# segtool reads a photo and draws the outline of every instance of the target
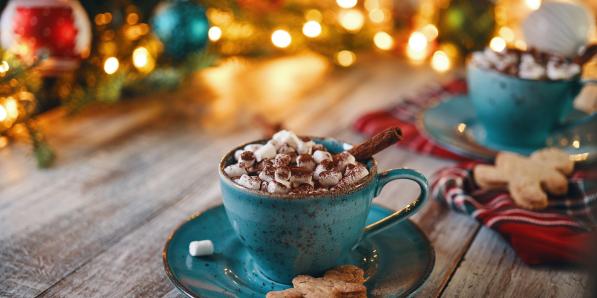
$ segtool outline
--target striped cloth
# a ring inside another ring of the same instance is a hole
[[[475,163],[469,162],[440,170],[432,178],[432,191],[431,196],[458,212],[466,214],[474,218],[483,225],[494,230],[503,236],[510,244],[520,258],[527,264],[584,263],[591,256],[589,247],[592,233],[597,226],[597,175],[590,176],[585,173],[577,173],[570,178],[568,195],[560,197],[550,197],[548,208],[538,211],[534,211],[523,209],[515,205],[507,190],[483,190],[478,187],[473,179],[472,172]]]
[[[430,86],[423,92],[414,96],[402,99],[399,104],[387,109],[368,113],[359,117],[353,126],[357,131],[370,136],[382,131],[388,127],[399,126],[403,134],[403,140],[398,145],[419,153],[444,157],[450,159],[463,161],[467,159],[444,149],[422,135],[418,130],[416,126],[416,117],[428,107],[436,103],[449,96],[466,93],[466,82],[462,79],[457,79],[444,85],[436,85]]]
[[[507,240],[521,259],[529,264],[568,263],[583,263],[588,253],[588,243],[592,233],[597,226],[597,171],[576,172],[570,180],[570,191],[565,197],[552,197],[547,209],[539,211],[531,211],[517,207],[513,202],[507,190],[497,190],[487,191],[479,189],[472,177],[472,172],[475,162],[450,152],[424,137],[416,128],[416,117],[428,107],[450,96],[466,93],[466,82],[462,79],[457,79],[445,85],[434,85],[417,95],[403,99],[396,105],[387,109],[368,113],[360,117],[354,124],[354,129],[367,135],[372,135],[389,127],[398,126],[402,129],[404,138],[398,145],[419,153],[437,156],[462,162],[461,164],[438,171],[432,179],[432,197],[444,203],[453,210],[469,215],[485,226],[498,232]]]

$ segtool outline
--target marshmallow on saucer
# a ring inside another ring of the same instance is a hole
[[[189,247],[189,254],[192,256],[205,256],[212,255],[214,252],[214,246],[212,241],[210,240],[203,240],[199,241],[194,241],[190,242]]]

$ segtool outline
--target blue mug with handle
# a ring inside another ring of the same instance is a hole
[[[376,161],[372,158],[366,162],[370,174],[351,188],[320,194],[309,195],[271,194],[247,189],[233,182],[222,170],[228,165],[234,163],[234,152],[244,147],[244,144],[232,150],[224,156],[219,166],[220,183],[224,206],[230,222],[242,244],[246,247],[259,271],[271,280],[289,285],[293,277],[300,274],[319,275],[328,269],[345,263],[348,256],[362,238],[380,231],[413,215],[426,201],[428,193],[428,184],[426,178],[420,173],[410,169],[393,169],[378,174]],[[407,179],[415,182],[420,187],[420,193],[416,199],[400,210],[381,220],[366,226],[366,220],[373,200],[387,183],[398,179]],[[316,143],[323,144],[332,153],[342,152],[348,148],[348,144],[331,139],[323,139],[313,138]],[[265,139],[251,143],[266,143]]]
[[[564,121],[572,110],[573,99],[578,95],[585,83],[596,83],[592,81],[584,82],[578,77],[567,80],[538,80],[524,79],[504,74],[494,70],[483,69],[469,63],[467,71],[467,80],[469,95],[476,113],[476,118],[483,128],[486,140],[491,143],[508,146],[543,147],[549,135],[560,128],[572,126],[594,119],[594,114],[569,122]]]

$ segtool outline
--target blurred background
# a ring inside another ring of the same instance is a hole
[[[108,104],[157,93],[170,94],[176,90],[183,98],[199,93],[204,95],[198,108],[206,123],[217,129],[231,129],[243,121],[232,123],[226,119],[250,118],[257,114],[272,118],[291,107],[292,100],[308,90],[312,90],[331,72],[336,72],[390,56],[398,57],[415,66],[429,68],[440,75],[461,69],[469,53],[487,47],[499,51],[507,47],[526,49],[520,27],[521,20],[541,6],[541,0],[407,0],[338,0],[334,1],[276,0],[177,1],[173,0],[129,1],[15,0],[0,2],[2,8],[0,79],[0,147],[6,146],[11,139],[28,138],[32,141],[42,165],[52,160],[51,148],[43,143],[43,133],[32,120],[38,114],[60,106],[68,114],[77,113],[91,104]],[[597,0],[580,1],[594,13],[597,9]],[[594,62],[586,68],[596,69]]]

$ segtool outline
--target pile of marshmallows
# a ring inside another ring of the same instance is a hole
[[[235,183],[252,190],[258,190],[274,194],[299,193],[304,194],[325,192],[355,184],[370,174],[366,166],[354,159],[356,158],[347,151],[332,155],[322,144],[317,144],[309,139],[302,139],[292,132],[285,130],[277,132],[266,144],[250,144],[234,153],[236,163],[224,168],[225,174],[233,179]]]
[[[493,69],[511,75],[526,79],[541,80],[545,79],[552,80],[566,80],[578,75],[581,71],[581,66],[563,57],[534,51],[524,51],[508,49],[501,52],[497,52],[487,47],[484,51],[473,53],[471,62],[477,67],[485,69]]]

